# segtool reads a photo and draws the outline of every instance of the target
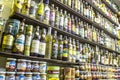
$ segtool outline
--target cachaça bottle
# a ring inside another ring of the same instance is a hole
[[[68,30],[68,18],[67,13],[68,12],[64,11],[64,21],[63,30],[67,32]]]
[[[71,23],[71,18],[69,13],[68,16],[68,32],[72,33],[71,32],[71,28],[72,24]]]
[[[50,26],[48,29],[48,32],[46,36],[46,46],[47,44],[46,48],[46,52],[45,57],[50,59],[51,58],[52,46],[52,37],[51,33],[52,29]]]
[[[40,3],[38,4],[37,15],[37,19],[41,21],[43,21],[44,13],[44,5],[43,0],[40,0]]]
[[[75,27],[76,29],[74,17],[72,14],[72,21],[71,19],[72,24],[71,28],[72,30],[72,34],[75,34]]]
[[[32,40],[31,45],[30,55],[33,56],[38,56],[39,52],[40,39],[39,28],[39,26],[36,26],[36,28],[34,36]]]
[[[63,49],[62,60],[64,61],[68,61],[68,41],[67,36],[64,36]]]
[[[42,29],[42,32],[40,40],[39,52],[38,56],[41,57],[45,57],[46,45],[46,29],[44,29],[46,28]]]
[[[13,46],[14,38],[13,34],[12,33],[13,26],[9,24],[7,28],[7,32],[6,30],[3,36],[2,45],[2,51],[6,51],[11,52]]]
[[[68,61],[71,62],[72,62],[72,39],[73,38],[69,37],[68,46],[68,53],[69,57],[68,55]]]
[[[64,36],[60,35],[58,41],[58,54],[57,58],[58,60],[62,60],[63,47],[63,37]]]
[[[22,54],[23,54],[24,48],[25,39],[24,30],[25,22],[24,24],[25,20],[24,18],[20,25],[18,33],[16,34],[13,48],[13,53]]]
[[[76,16],[75,18],[75,34],[78,35],[79,35],[79,25],[78,22],[79,20]]]
[[[54,33],[52,41],[52,54],[51,58],[53,59],[57,59],[58,49],[58,42],[57,35],[57,31],[54,31]]]
[[[75,39],[73,39],[72,44],[72,62],[76,62],[76,44]]]
[[[55,21],[55,13],[54,4],[51,5],[50,14],[50,24],[53,28],[54,27]]]
[[[45,0],[45,4],[44,13],[44,23],[49,24],[50,14],[49,1],[50,0]]]
[[[58,7],[56,7],[55,16],[55,27],[58,28],[59,28],[59,23],[60,17],[58,9]]]
[[[59,29],[62,29],[63,31],[64,19],[63,10],[61,8],[60,12],[60,16],[59,23]]]
[[[76,62],[80,62],[80,45],[79,40],[77,40],[76,45]]]
[[[67,0],[67,4],[70,8],[71,6],[71,0]]]
[[[25,40],[25,44],[24,51],[24,55],[29,56],[30,56],[30,49],[32,38],[33,26],[31,25],[26,25],[26,29]]]

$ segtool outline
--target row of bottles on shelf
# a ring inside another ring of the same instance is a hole
[[[55,9],[54,4],[49,5],[49,0],[41,0],[39,4],[37,5],[38,4],[34,2],[36,1],[27,0],[27,2],[24,2],[23,6],[20,10],[19,8],[19,12],[23,14],[28,15],[31,17],[35,18],[47,24],[49,24],[55,27],[71,31],[71,28],[72,26],[77,27],[77,25],[71,25],[75,23],[75,17],[76,16],[74,16],[66,11],[65,9],[63,12],[63,9],[59,9],[57,6]],[[61,0],[66,4],[68,4],[69,3],[71,7],[79,12],[81,12],[81,15],[83,12],[83,15],[87,17],[89,19],[97,23],[98,23],[108,30],[112,33],[116,35],[117,35],[116,30],[116,29],[112,23],[105,18],[98,12],[93,9],[88,3],[83,0],[84,1],[75,0],[75,2],[75,6],[73,1],[69,0],[65,1]],[[113,20],[116,21],[118,21],[118,19]],[[79,19],[80,18],[76,18],[78,21]],[[72,3],[73,3],[74,4],[73,5],[71,5]],[[31,2],[31,6],[30,4]],[[78,6],[77,4],[78,2]]]
[[[2,51],[12,52],[18,54],[22,54],[28,56],[32,56],[43,57],[61,60],[65,61],[76,62],[89,62],[98,63],[114,65],[118,65],[118,60],[117,55],[116,53],[112,53],[106,50],[102,49],[101,49],[98,47],[97,46],[95,47],[89,44],[85,43],[80,43],[80,41],[73,38],[61,35],[58,35],[56,31],[53,32],[51,26],[50,28],[49,26],[48,30],[44,28],[40,29],[42,27],[36,26],[34,29],[32,25],[25,25],[25,18],[20,24],[20,21],[15,19],[9,19],[7,23],[4,31],[2,35],[1,47]],[[116,44],[111,42],[107,44],[112,44],[112,49],[114,49]],[[93,34],[95,34],[94,32],[93,30]],[[52,35],[52,31],[53,33]],[[106,42],[108,42],[107,40]]]
[[[35,79],[40,80],[38,79],[47,80],[53,79],[62,80],[85,80],[102,79],[113,79],[115,80],[120,78],[119,69],[119,67],[115,67],[102,65],[87,63],[81,63],[81,64],[77,66],[78,65],[71,67],[64,67],[56,66],[52,66],[49,64],[45,62],[34,61],[22,59],[7,58],[6,67],[5,71],[4,69],[1,69],[0,72],[0,78],[1,76],[0,80],[2,77],[2,80],[7,80],[11,78],[13,79],[11,80],[22,80],[20,79],[27,80],[37,80]]]

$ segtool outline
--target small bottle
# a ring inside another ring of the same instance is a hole
[[[54,31],[54,33],[52,41],[52,54],[51,58],[53,59],[57,59],[58,49],[58,42],[57,35],[57,31]]]
[[[64,11],[64,21],[63,30],[67,32],[68,30],[68,18],[67,13],[68,12]]]
[[[53,26],[54,26],[55,20],[55,13],[54,4],[51,5],[50,14],[50,25]]]
[[[63,31],[64,19],[63,10],[61,8],[60,12],[60,16],[59,25],[59,29],[62,29]]]
[[[62,60],[63,47],[63,37],[64,36],[60,35],[58,41],[58,53],[57,58],[58,60]]]
[[[67,36],[64,36],[63,49],[62,60],[64,61],[68,61],[68,41]]]
[[[56,7],[55,16],[55,27],[58,28],[59,28],[59,23],[60,17],[58,9],[58,7]]]
[[[48,29],[48,32],[46,36],[46,43],[47,47],[46,45],[46,51],[45,58],[51,59],[49,58],[51,58],[52,46],[52,37],[51,33],[52,29],[50,26]]]
[[[31,45],[30,55],[33,56],[38,56],[39,52],[39,48],[40,40],[39,27],[40,26],[37,26],[35,32],[34,36],[32,40]]]
[[[24,18],[20,25],[19,31],[16,35],[14,43],[13,52],[13,53],[22,54],[23,54],[24,48],[25,39],[24,30],[25,22],[24,24],[25,20]]]
[[[45,40],[46,36],[46,29],[43,28],[42,31],[41,35],[39,48],[39,52],[38,56],[41,57],[43,57],[44,59],[46,48],[46,38]]]

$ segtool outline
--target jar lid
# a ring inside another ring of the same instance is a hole
[[[41,73],[37,72],[33,72],[33,74],[38,74],[39,75]]]
[[[31,60],[26,60],[26,62],[31,62]]]
[[[30,61],[33,63],[39,63],[39,61]]]
[[[32,75],[32,73],[31,72],[27,72],[24,74],[28,74]]]
[[[22,61],[26,62],[26,60],[24,59],[18,59],[18,61]]]
[[[0,74],[5,74],[7,72],[1,71],[0,70]]]
[[[39,63],[43,63],[46,64],[48,62],[44,62],[40,61]]]
[[[25,72],[17,72],[17,74],[25,74]]]
[[[15,74],[15,72],[5,72],[8,74]]]
[[[14,58],[7,58],[7,60],[12,60],[16,61],[16,59]]]

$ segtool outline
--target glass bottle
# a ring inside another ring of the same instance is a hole
[[[76,44],[75,39],[73,39],[72,44],[72,62],[76,62]]]
[[[71,18],[69,13],[68,16],[68,32],[72,33],[71,32],[71,28],[72,24],[71,23]]]
[[[57,58],[58,60],[62,60],[63,47],[63,37],[64,36],[60,35],[58,41],[58,53]]]
[[[76,45],[76,62],[80,62],[80,45],[79,40],[77,40]]]
[[[24,24],[25,20],[24,18],[20,25],[19,32],[16,34],[14,43],[13,52],[13,53],[22,54],[23,54],[24,48],[25,37],[24,33],[24,29],[25,23]]]
[[[68,61],[68,41],[67,36],[64,36],[63,49],[62,60],[64,61]]]
[[[60,16],[59,23],[59,29],[62,29],[63,31],[64,19],[63,10],[61,8],[60,12]]]
[[[26,30],[25,39],[26,37],[25,42],[24,55],[26,56],[30,56],[30,49],[32,38],[33,26],[31,25],[26,25]]]
[[[84,10],[83,7],[83,0],[80,0],[80,13],[83,15],[84,12],[82,11]]]
[[[87,35],[88,27],[88,23],[85,22],[84,25],[84,30],[85,30],[84,34],[84,38],[87,39]]]
[[[77,3],[78,5],[77,0],[74,0],[74,7],[76,12],[77,10]]]
[[[68,55],[69,53],[68,60],[70,62],[72,62],[72,41],[71,37],[69,37],[68,46]]]
[[[80,24],[80,31],[79,29],[80,32],[79,33],[82,38],[84,38],[84,34],[85,30],[84,28],[83,21],[81,21]]]
[[[34,36],[32,40],[31,45],[30,55],[33,56],[38,56],[39,52],[40,39],[39,28],[39,26],[36,26],[36,28]]]
[[[43,0],[40,0],[39,5],[38,3],[37,15],[37,19],[41,21],[43,21],[44,13],[45,6],[44,5]]]
[[[80,0],[77,0],[77,12],[80,13]]]
[[[71,0],[71,7],[74,11],[74,0]]]
[[[53,59],[57,59],[58,51],[58,42],[57,35],[57,31],[54,31],[54,33],[52,41],[52,54],[51,58]]]
[[[71,6],[71,0],[67,0],[67,4],[70,8]]]
[[[42,57],[46,56],[45,55],[46,47],[46,38],[45,40],[46,36],[46,29],[44,28],[43,27],[40,40],[39,51],[39,55],[37,56]]]
[[[73,34],[75,34],[76,31],[75,30],[76,27],[75,24],[74,16],[72,14],[71,18],[71,22],[72,26],[71,25],[72,33]]]
[[[78,35],[79,35],[79,27],[78,22],[79,20],[76,16],[75,19],[75,27],[76,25],[75,30],[75,34]]]
[[[49,24],[50,14],[49,1],[50,0],[45,0],[45,4],[44,13],[44,23]]]
[[[55,13],[54,4],[52,4],[50,10],[50,25],[53,26],[54,26],[55,20]]]
[[[13,45],[14,37],[12,33],[13,26],[9,24],[7,28],[7,32],[6,30],[3,36],[2,45],[2,51],[6,51],[11,52]]]
[[[59,23],[60,17],[58,9],[58,7],[56,7],[55,16],[55,27],[58,28],[59,28]]]
[[[68,0],[63,0],[63,2],[66,6],[68,1]]]
[[[52,29],[50,26],[48,29],[48,32],[46,36],[46,46],[47,44],[46,48],[46,52],[45,57],[49,59],[51,58],[52,46],[52,37],[51,33]]]
[[[68,18],[67,13],[68,12],[64,11],[64,23],[63,30],[67,32],[68,30]]]

